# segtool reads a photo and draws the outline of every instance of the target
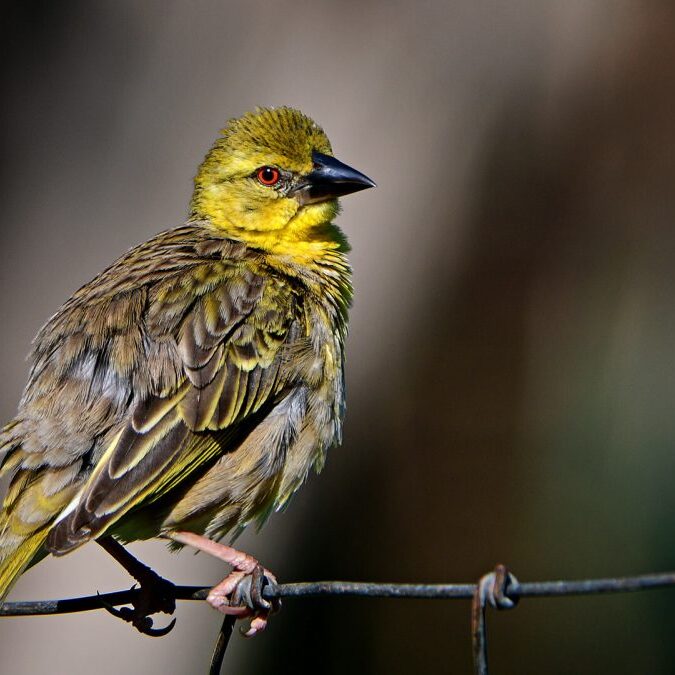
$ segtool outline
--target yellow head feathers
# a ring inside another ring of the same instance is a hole
[[[315,122],[298,110],[286,107],[269,109],[263,108],[229,121],[207,158],[214,155],[235,170],[239,168],[245,171],[253,165],[253,169],[262,164],[277,164],[293,172],[306,173],[312,169],[312,152],[316,151],[328,155],[332,154],[331,145],[325,133]]]

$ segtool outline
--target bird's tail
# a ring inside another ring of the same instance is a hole
[[[12,474],[11,481],[1,504],[0,515],[0,604],[2,603],[18,578],[29,566],[42,559],[46,554],[43,544],[47,537],[54,515],[58,510],[61,492],[51,490],[46,494],[41,482],[37,480],[31,471],[19,469],[25,456],[22,449],[21,420],[15,419],[0,430],[0,454],[4,455],[0,461],[0,479]]]
[[[10,537],[0,535],[0,603],[2,603],[14,584],[20,576],[36,557],[40,559],[40,550],[49,532],[49,527],[43,527],[18,539],[15,534]],[[0,518],[0,527],[4,526],[2,522],[4,514]]]

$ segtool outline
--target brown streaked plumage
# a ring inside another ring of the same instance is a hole
[[[36,336],[31,374],[17,414],[0,435],[0,446],[5,452],[1,471],[13,473],[0,518],[0,598],[26,566],[50,552],[59,556],[92,539],[112,534],[123,541],[176,534],[185,531],[216,539],[253,521],[262,523],[271,511],[285,503],[313,467],[321,468],[327,448],[339,441],[344,408],[343,349],[351,291],[345,239],[331,221],[337,210],[335,197],[373,185],[369,179],[331,158],[329,143],[320,128],[296,110],[284,108],[258,111],[230,123],[199,170],[189,223],[162,233],[130,251],[70,298]]]

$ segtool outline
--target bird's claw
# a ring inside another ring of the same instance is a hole
[[[160,628],[153,628],[153,620],[150,615],[155,613],[162,612],[172,614],[175,609],[175,595],[171,591],[175,588],[173,584],[161,578],[156,578],[164,584],[153,585],[149,588],[142,586],[139,590],[135,584],[130,590],[137,591],[137,596],[131,599],[131,607],[122,607],[118,609],[107,602],[98,593],[102,607],[113,616],[129,623],[141,633],[153,637],[161,637],[167,635],[175,626],[177,619],[173,618],[167,626]],[[162,593],[157,592],[157,588],[162,588]]]
[[[238,618],[252,617],[249,629],[244,633],[248,638],[265,629],[270,613],[278,611],[281,607],[280,598],[272,598],[270,603],[263,595],[266,585],[276,587],[277,581],[273,574],[261,566],[256,559],[247,554],[198,534],[186,531],[171,531],[163,535],[179,544],[191,546],[215,557],[232,566],[233,570],[226,578],[210,590],[206,599],[211,606],[226,615]]]
[[[281,607],[281,602],[279,598],[275,598],[270,601],[263,597],[263,589],[267,586],[276,585],[276,579],[273,574],[266,570],[257,563],[251,572],[234,571],[219,584],[211,590],[207,599],[209,603],[214,608],[225,614],[233,615],[239,618],[252,617],[249,629],[240,629],[243,635],[249,638],[265,629],[268,621],[269,615],[279,611]]]
[[[153,619],[150,617],[142,617],[138,620],[131,623],[139,632],[152,637],[163,637],[172,631],[176,624],[176,618],[174,618],[165,626],[161,628],[153,628]]]

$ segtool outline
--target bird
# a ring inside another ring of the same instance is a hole
[[[162,579],[132,558],[123,545],[136,540],[163,538],[176,550],[189,546],[216,556],[233,567],[231,573],[209,591],[208,602],[222,613],[251,618],[249,636],[265,628],[271,605],[262,601],[254,610],[230,602],[244,580],[276,578],[253,557],[219,541],[253,523],[261,526],[270,514],[284,507],[312,470],[321,471],[329,448],[340,443],[345,410],[344,353],[352,291],[347,238],[333,222],[339,211],[338,198],[376,185],[369,177],[336,159],[324,130],[299,110],[289,107],[260,108],[228,121],[197,171],[187,221],[134,247],[71,296],[40,330],[33,343],[30,374],[15,417],[0,431],[0,476],[10,476],[0,515],[0,600],[4,600],[15,581],[28,568],[49,555],[61,556],[96,540],[143,583]]]

